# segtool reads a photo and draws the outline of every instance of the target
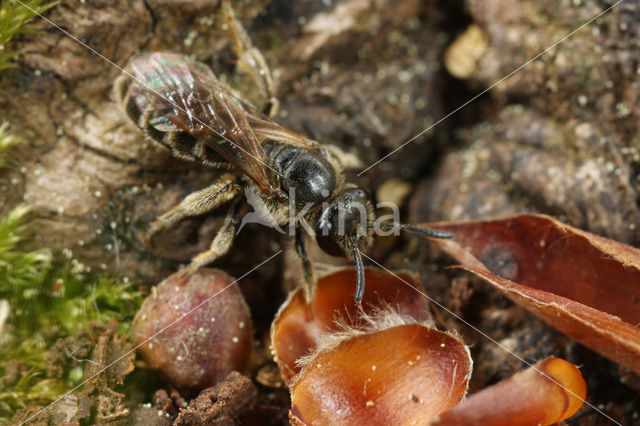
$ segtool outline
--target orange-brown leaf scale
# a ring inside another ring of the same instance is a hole
[[[307,304],[303,290],[299,289],[290,298],[275,320],[272,332],[272,342],[283,377],[288,382],[299,370],[294,361],[310,353],[317,345],[321,333],[337,329],[335,320],[339,318],[344,320],[346,324],[355,325],[349,321],[360,316],[353,298],[353,284],[357,278],[354,268],[347,268],[318,279],[311,304]],[[427,301],[417,290],[424,292],[423,286],[416,275],[402,273],[398,274],[401,279],[378,269],[367,268],[364,273],[367,285],[362,304],[364,311],[370,315],[376,309],[388,305],[395,309],[398,313],[409,315],[418,321],[428,320]],[[401,280],[411,283],[411,287]]]
[[[478,426],[483,425],[503,426],[548,425],[563,421],[576,413],[583,403],[586,396],[586,385],[577,367],[559,358],[548,358],[521,372],[473,395],[445,414],[434,424],[440,426],[459,425]]]
[[[361,335],[342,342],[333,350],[320,354],[309,367],[302,372],[300,378],[293,387],[291,416],[304,424],[347,424],[352,425],[397,424],[410,424],[414,421],[425,422],[456,405],[465,394],[471,369],[471,361],[464,345],[453,336],[418,324],[397,326],[370,334]]]

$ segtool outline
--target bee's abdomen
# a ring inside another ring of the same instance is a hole
[[[175,157],[191,161],[199,161],[208,166],[228,168],[232,166],[214,150],[190,134],[179,129],[160,130],[152,125],[152,119],[155,115],[153,107],[150,103],[143,103],[141,107],[135,100],[135,83],[131,84],[131,80],[129,76],[123,74],[115,81],[115,92],[117,99],[125,113],[150,141],[170,150]]]
[[[170,132],[163,132],[153,127],[150,122],[153,112],[150,104],[148,104],[141,110],[140,106],[136,103],[134,95],[135,83],[131,85],[131,78],[123,74],[115,81],[115,92],[119,103],[124,111],[131,120],[144,134],[149,139],[153,142],[157,143],[166,148],[172,150],[171,145],[168,140]]]

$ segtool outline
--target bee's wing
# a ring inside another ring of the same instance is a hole
[[[266,140],[271,140],[298,147],[317,151],[322,149],[322,145],[317,142],[282,126],[276,122],[261,114],[250,112],[247,116],[248,121],[255,134],[261,141]]]
[[[242,103],[225,89],[207,66],[182,55],[167,53],[151,53],[138,56],[131,61],[130,66],[136,81],[132,83],[132,94],[140,112],[151,110],[150,122],[154,128],[162,132],[168,132],[176,130],[187,132],[216,151],[224,158],[256,182],[261,191],[269,195],[275,194],[277,172],[266,164],[260,142],[247,118],[248,111]]]

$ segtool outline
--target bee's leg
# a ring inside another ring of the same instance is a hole
[[[311,290],[316,281],[315,272],[313,267],[307,255],[305,248],[304,242],[304,238],[301,227],[296,223],[295,238],[295,245],[296,251],[299,256],[301,260],[304,273],[304,277],[306,286],[306,295],[308,300],[310,300]]]
[[[214,261],[217,258],[227,253],[233,242],[239,223],[240,214],[239,213],[240,200],[235,200],[231,206],[224,223],[213,240],[209,249],[193,258],[187,269],[191,272]]]
[[[325,148],[335,157],[345,171],[346,170],[363,168],[363,164],[356,154],[348,153],[344,151],[338,147],[334,145],[324,144]]]
[[[205,213],[214,209],[236,197],[241,193],[242,188],[237,182],[237,178],[233,175],[229,173],[225,173],[213,184],[206,188],[190,194],[181,202],[173,208],[160,216],[151,225],[146,236],[148,242],[159,231],[168,227],[187,217],[199,215]]]
[[[222,10],[226,20],[234,52],[238,59],[238,64],[240,68],[251,76],[258,87],[266,103],[263,108],[263,112],[272,118],[277,112],[279,103],[275,95],[275,90],[270,70],[263,56],[257,48],[253,47],[250,37],[242,26],[240,22],[235,19],[233,10],[228,0],[222,2]]]

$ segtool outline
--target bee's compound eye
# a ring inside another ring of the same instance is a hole
[[[346,256],[334,235],[323,235],[320,233],[316,233],[316,241],[319,247],[326,253],[332,256],[339,257]]]

